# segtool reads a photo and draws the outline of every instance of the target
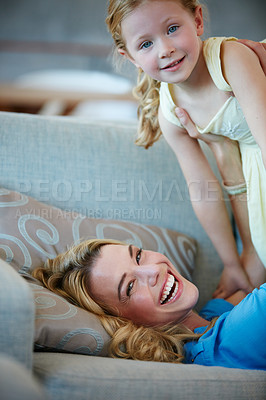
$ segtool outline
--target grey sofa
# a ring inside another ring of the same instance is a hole
[[[7,206],[3,200],[5,195],[11,191],[20,192],[19,199],[30,196],[48,206],[54,206],[69,212],[74,211],[92,217],[127,221],[138,226],[154,226],[180,232],[193,238],[197,241],[192,278],[200,290],[199,308],[210,298],[221,273],[221,261],[197,220],[192,209],[183,177],[175,158],[163,138],[148,151],[133,145],[136,129],[135,123],[108,122],[81,120],[68,117],[44,117],[0,112],[0,187],[3,188],[0,209]],[[18,389],[21,385],[20,399],[41,398],[46,394],[47,398],[58,400],[148,399],[265,399],[266,385],[266,373],[262,371],[253,371],[191,365],[179,365],[116,359],[107,357],[52,350],[40,346],[34,347],[36,323],[33,295],[29,281],[22,277],[25,266],[15,264],[16,250],[10,250],[5,241],[13,241],[17,247],[20,239],[11,239],[5,231],[9,224],[3,225],[4,212],[0,223],[0,342],[0,373],[2,377],[8,375],[5,386],[10,387],[10,399],[16,373],[25,379],[16,379]],[[7,394],[9,389],[5,389],[0,399],[8,399]],[[34,244],[28,239],[28,248],[29,252]],[[214,201],[210,183],[210,201]],[[41,239],[48,242],[47,235]],[[37,230],[40,237],[43,231]],[[9,221],[12,226],[12,217]]]

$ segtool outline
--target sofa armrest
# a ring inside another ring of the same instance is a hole
[[[48,396],[45,394],[44,390],[39,383],[25,367],[11,358],[7,356],[0,353],[0,400],[48,400]]]
[[[33,297],[27,282],[6,262],[0,259],[0,352],[12,357],[23,364],[26,368],[31,369],[32,365],[32,359],[34,331],[34,319],[35,313]]]

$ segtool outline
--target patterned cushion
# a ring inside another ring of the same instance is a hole
[[[147,249],[164,253],[172,262],[183,276],[191,280],[196,252],[196,244],[195,240],[181,233],[154,226],[141,225],[136,223],[103,219],[89,218],[74,212],[68,212],[39,202],[22,194],[2,188],[0,192],[0,257],[10,263],[16,270],[27,278],[34,294],[36,306],[36,321],[35,344],[37,350],[53,350],[95,355],[107,355],[109,337],[97,318],[92,314],[69,303],[65,300],[44,288],[35,280],[29,276],[30,270],[42,265],[47,258],[53,258],[58,254],[65,251],[72,243],[81,239],[98,238],[110,238],[120,240]]]
[[[33,292],[36,310],[35,323],[35,351],[51,351],[79,353],[80,354],[108,356],[108,345],[110,338],[106,331],[103,328],[100,322],[96,316],[70,303],[63,298],[55,294],[43,287],[37,282],[31,281],[29,284]]]

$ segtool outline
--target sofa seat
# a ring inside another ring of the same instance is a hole
[[[112,400],[183,399],[235,399],[248,400],[252,398],[259,400],[265,400],[265,371],[253,371],[233,369],[218,367],[204,367],[196,365],[185,365],[165,363],[147,362],[131,360],[114,359],[103,357],[94,357],[70,354],[64,354],[42,353],[34,353],[34,372],[52,396],[58,400],[86,400],[90,399],[97,400],[108,399]]]

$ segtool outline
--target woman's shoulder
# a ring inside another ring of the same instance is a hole
[[[212,299],[206,303],[206,305],[200,310],[199,315],[203,318],[209,321],[216,317],[220,316],[224,313],[232,310],[234,307],[231,303],[225,300],[220,298],[215,298],[217,299]]]
[[[208,314],[213,314],[213,316],[220,316],[226,320],[227,333],[229,330],[231,338],[234,334],[238,337],[240,330],[244,331],[261,329],[261,321],[266,319],[266,282],[260,288],[256,288],[243,299],[240,303],[235,306],[223,299],[214,299],[207,303],[201,312]],[[266,336],[266,323],[263,328]],[[227,312],[226,316],[222,315]],[[220,317],[217,322],[219,322]]]
[[[199,364],[208,365],[218,365],[227,367],[255,369],[266,369],[266,349],[264,340],[266,335],[266,324],[264,323],[266,316],[266,284],[264,284],[258,289],[254,289],[252,293],[248,294],[236,307],[222,299],[217,299],[211,300],[210,304],[219,304],[218,308],[223,305],[231,305],[231,311],[225,312],[218,318],[213,327],[205,332],[197,330],[197,333],[203,333],[198,343],[201,347],[195,347],[196,355],[195,362]]]

